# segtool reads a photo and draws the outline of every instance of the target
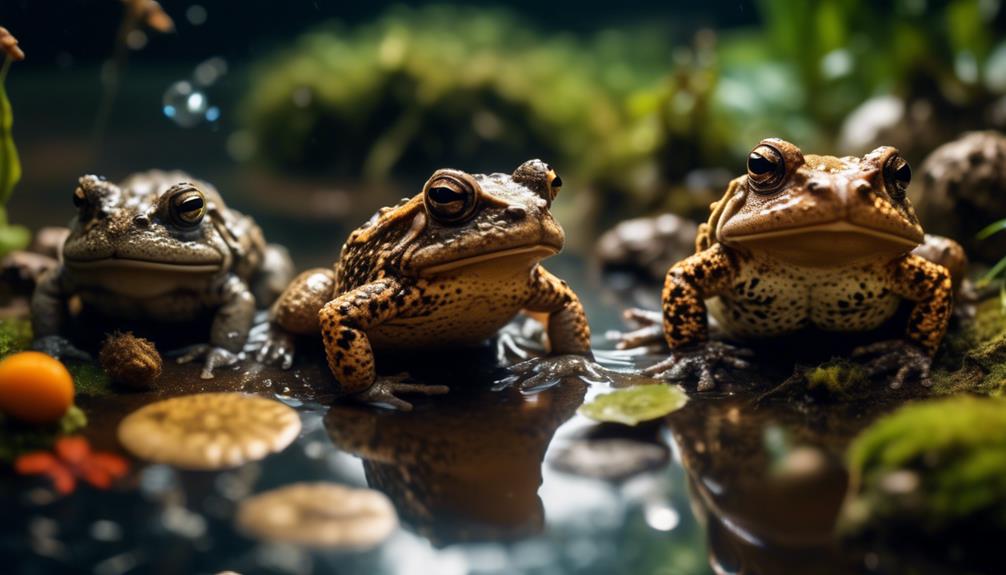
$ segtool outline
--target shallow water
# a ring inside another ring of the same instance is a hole
[[[209,573],[229,569],[244,573],[631,573],[782,572],[849,573],[862,571],[864,558],[841,553],[832,543],[832,524],[847,483],[840,457],[849,438],[891,402],[823,408],[756,398],[787,375],[793,359],[782,359],[713,393],[701,395],[663,421],[632,428],[595,424],[575,412],[582,401],[607,390],[573,380],[529,397],[514,390],[491,391],[492,383],[507,373],[497,362],[495,345],[471,352],[383,358],[383,370],[392,373],[407,367],[420,382],[449,384],[453,391],[446,397],[416,398],[416,410],[403,414],[337,400],[316,343],[304,342],[295,367],[288,372],[252,364],[220,372],[212,382],[198,379],[199,366],[167,364],[158,391],[78,398],[91,422],[85,433],[96,448],[116,450],[115,427],[123,416],[144,403],[175,394],[234,389],[275,397],[300,411],[304,429],[297,441],[281,454],[222,473],[180,472],[162,465],[142,466],[119,488],[105,493],[83,486],[72,496],[53,501],[39,482],[4,475],[3,504],[8,520],[0,531],[0,547],[19,575],[69,569],[102,574],[138,572]],[[236,502],[250,494],[296,481],[327,480],[381,490],[393,501],[404,525],[389,542],[367,553],[315,552],[253,542],[237,533],[231,523]],[[580,259],[565,255],[552,268],[584,295],[596,335],[615,326],[623,298],[605,290]],[[598,359],[616,369],[657,359],[600,351]],[[614,480],[588,476],[608,473]]]

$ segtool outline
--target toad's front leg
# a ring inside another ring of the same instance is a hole
[[[209,343],[192,346],[176,361],[186,363],[203,357],[204,365],[201,375],[201,379],[212,379],[214,368],[234,365],[239,361],[241,352],[246,342],[254,320],[256,306],[254,297],[249,288],[240,278],[232,275],[225,280],[220,289],[219,297],[223,302],[217,311],[212,324]]]
[[[859,348],[853,352],[854,356],[877,355],[866,365],[869,375],[891,372],[895,374],[890,384],[892,388],[900,388],[909,377],[916,376],[923,385],[930,385],[929,374],[932,360],[946,332],[953,310],[953,287],[950,270],[916,255],[909,255],[893,263],[890,269],[893,292],[909,300],[916,302],[910,314],[904,339],[877,343]]]
[[[612,373],[594,364],[590,341],[590,329],[582,304],[567,283],[538,266],[531,272],[531,296],[524,306],[526,311],[547,313],[547,334],[552,356],[533,358],[510,367],[512,375],[498,382],[498,388],[518,382],[517,387],[524,392],[533,392],[550,387],[560,382],[564,377],[577,376],[588,381],[612,380]]]
[[[676,263],[667,273],[662,296],[663,329],[665,338],[671,350],[670,357],[644,370],[644,374],[665,379],[676,380],[698,375],[698,391],[710,390],[715,386],[715,370],[721,365],[743,368],[748,364],[740,357],[749,356],[749,352],[708,340],[708,320],[705,299],[719,295],[728,290],[735,277],[735,262],[720,243]]]
[[[326,304],[320,311],[318,316],[329,368],[344,391],[352,394],[361,401],[378,404],[387,404],[404,411],[412,410],[412,405],[396,396],[401,393],[443,394],[449,390],[444,386],[436,385],[432,386],[404,383],[404,374],[386,377],[377,377],[373,352],[368,336],[367,331],[400,315],[403,309],[416,304],[419,293],[393,280],[379,280],[343,294]]]

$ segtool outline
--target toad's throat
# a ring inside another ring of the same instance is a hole
[[[921,232],[918,239],[844,221],[826,223],[740,235],[723,237],[724,244],[744,247],[769,253],[778,259],[799,265],[814,267],[826,267],[851,264],[881,257],[897,257],[910,251],[922,242]]]
[[[545,244],[533,244],[488,252],[430,266],[420,271],[420,276],[430,276],[487,263],[494,263],[506,260],[516,260],[529,262],[534,262],[556,254],[561,250],[557,247]]]

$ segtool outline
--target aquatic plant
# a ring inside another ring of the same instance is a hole
[[[31,238],[27,228],[9,225],[5,206],[21,177],[21,165],[13,137],[13,111],[4,85],[12,62],[24,59],[25,55],[18,45],[18,41],[6,28],[0,27],[0,52],[5,57],[0,71],[0,255],[25,246]]]
[[[1006,399],[988,399],[963,396],[911,404],[877,421],[858,436],[849,448],[848,455],[851,477],[850,493],[842,512],[840,531],[847,537],[880,542],[884,545],[918,545],[920,537],[932,539],[934,543],[930,550],[950,556],[949,549],[956,549],[955,555],[974,559],[962,547],[981,553],[981,546],[999,540],[1006,531]],[[983,553],[996,553],[987,547]]]

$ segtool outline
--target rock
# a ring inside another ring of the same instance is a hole
[[[1006,218],[1006,136],[995,131],[969,132],[937,148],[921,164],[916,182],[910,189],[912,202],[926,231],[930,233],[948,236],[962,243],[967,253],[973,260],[991,263],[998,261],[1006,252],[1006,234],[1000,234],[984,240],[976,240],[977,233],[991,223]]]
[[[661,281],[669,268],[678,261],[694,254],[697,224],[685,218],[668,213],[657,216],[633,219],[622,222],[604,234],[597,242],[596,252],[604,268],[626,270],[640,273],[657,281]]]
[[[57,260],[49,256],[27,251],[14,251],[5,256],[0,264],[0,277],[10,288],[15,294],[27,296],[31,295],[40,276],[49,270],[55,268],[58,264]]]

